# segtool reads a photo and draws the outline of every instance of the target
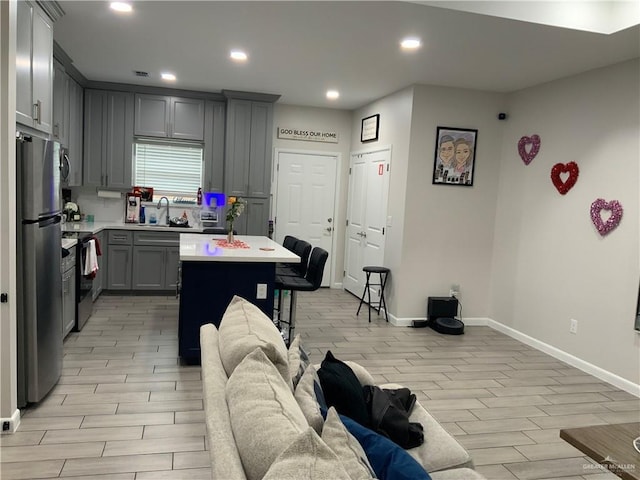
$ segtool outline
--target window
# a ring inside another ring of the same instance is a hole
[[[134,145],[133,174],[134,185],[152,187],[154,188],[154,193],[167,196],[186,196],[195,197],[198,190],[202,185],[203,163],[203,148],[201,144],[187,143],[171,143],[142,139],[137,139]]]

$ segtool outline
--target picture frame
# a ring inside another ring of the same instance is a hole
[[[361,124],[361,143],[364,143],[378,140],[379,130],[379,126],[380,114],[376,114],[371,116],[363,118]]]
[[[432,184],[473,187],[478,130],[452,127],[444,127],[438,126],[437,129]]]

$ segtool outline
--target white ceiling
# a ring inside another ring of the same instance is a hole
[[[55,25],[54,38],[74,62],[75,67],[89,80],[172,87],[181,89],[217,92],[224,89],[281,94],[280,103],[333,108],[353,109],[413,84],[428,84],[502,92],[509,92],[640,56],[640,26],[636,25],[608,35],[444,8],[412,2],[236,1],[136,1],[132,15],[116,15],[104,1],[59,1],[66,14]],[[407,35],[420,36],[423,42],[422,49],[412,53],[400,52],[399,41]],[[246,49],[249,61],[241,66],[228,59],[231,48]],[[177,76],[176,83],[168,84],[159,79],[160,71],[173,71]],[[327,101],[324,93],[329,89],[340,90],[338,101]],[[152,77],[143,80],[134,76],[133,70],[148,71]],[[495,2],[487,2],[487,13],[496,14]],[[452,7],[462,8],[462,2],[447,2]],[[543,0],[532,4],[549,4]]]

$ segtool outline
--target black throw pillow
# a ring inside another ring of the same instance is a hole
[[[327,405],[335,407],[338,413],[349,417],[357,422],[362,426],[369,427],[370,423],[369,416],[362,387],[356,376],[349,366],[334,357],[330,350],[321,364],[321,368],[317,372]]]

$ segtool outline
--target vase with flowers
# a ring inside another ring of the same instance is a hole
[[[241,215],[245,208],[246,202],[242,198],[238,197],[228,197],[228,205],[231,207],[227,210],[226,217],[228,228],[228,233],[227,240],[230,244],[234,242],[233,225],[234,221]]]

